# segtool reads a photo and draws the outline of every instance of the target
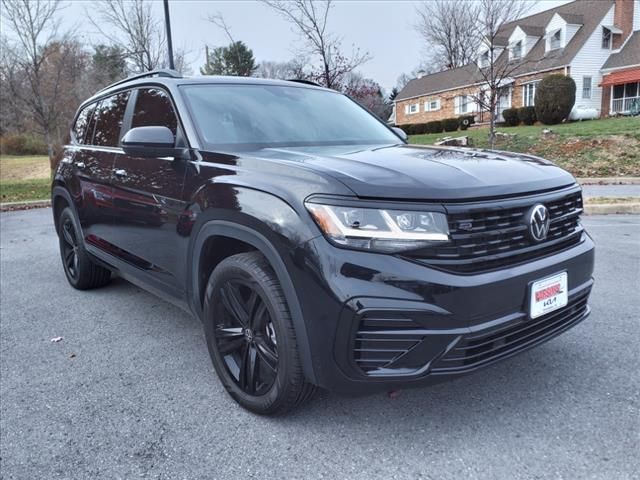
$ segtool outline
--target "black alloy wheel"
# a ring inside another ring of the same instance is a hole
[[[77,280],[79,274],[78,267],[79,262],[78,249],[78,243],[74,227],[71,218],[65,218],[61,226],[62,253],[63,263],[65,269],[68,276],[75,280]]]
[[[216,327],[215,334],[218,350],[223,357],[227,368],[237,384],[245,393],[252,395],[262,395],[272,386],[276,379],[278,364],[277,340],[271,316],[265,303],[253,285],[241,280],[236,279],[227,281],[219,290],[223,313]]]

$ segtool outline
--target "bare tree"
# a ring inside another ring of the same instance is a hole
[[[436,66],[435,71],[460,67],[468,64],[473,61],[476,55],[479,42],[476,26],[475,6],[467,0],[429,0],[421,3],[416,9],[418,20],[414,27],[424,40],[429,50],[428,61]]]
[[[505,37],[507,33],[504,28],[505,24],[523,16],[531,7],[533,3],[520,0],[480,0],[473,8],[473,14],[477,21],[474,27],[474,31],[481,39],[479,66],[477,74],[477,83],[481,84],[478,93],[471,96],[480,109],[489,112],[489,144],[492,149],[495,142],[495,124],[500,113],[498,107],[501,95],[511,81],[511,76],[528,61],[517,59],[510,59]]]
[[[13,97],[13,101],[23,105],[41,130],[47,143],[49,156],[53,158],[53,143],[59,121],[63,112],[61,98],[67,78],[65,70],[70,65],[66,62],[70,57],[70,50],[60,46],[67,44],[69,35],[59,35],[59,21],[56,16],[61,7],[59,0],[16,0],[12,1],[2,0],[2,18],[12,29],[16,40],[10,44],[5,38],[1,76],[4,89]],[[58,48],[51,47],[56,39]]]
[[[93,14],[86,10],[87,15],[95,28],[114,45],[124,51],[129,64],[129,69],[136,73],[162,68],[167,68],[169,64],[166,43],[166,34],[162,22],[153,15],[151,0],[111,0],[98,2]],[[174,49],[174,62],[177,70],[181,72],[187,68],[186,51]]]
[[[277,12],[295,28],[307,44],[308,53],[317,58],[319,62],[319,68],[311,71],[308,75],[328,88],[340,89],[342,80],[345,76],[370,59],[369,54],[356,49],[349,55],[342,53],[342,43],[340,38],[329,32],[328,27],[328,19],[332,4],[332,0],[292,0],[288,1],[280,0],[263,0],[264,3],[272,8]]]
[[[269,61],[263,61],[259,63],[254,75],[255,77],[286,80],[291,79],[304,79],[305,75],[304,72],[303,64],[295,60],[285,62]]]
[[[151,2],[143,0],[111,0],[106,2],[97,2],[94,7],[96,13],[92,14],[87,10],[87,15],[95,28],[104,36],[124,51],[135,72],[142,72],[159,68],[166,63],[166,52],[164,31],[158,20],[154,18],[151,8]]]

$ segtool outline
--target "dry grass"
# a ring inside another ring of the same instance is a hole
[[[47,156],[0,156],[0,180],[5,181],[14,182],[30,180],[34,180],[49,179],[51,174],[50,165],[49,160]]]

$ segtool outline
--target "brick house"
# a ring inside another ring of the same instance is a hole
[[[497,43],[500,49],[496,62],[518,62],[510,76],[501,85],[498,106],[499,121],[503,109],[534,105],[536,85],[546,74],[559,73],[571,76],[577,85],[575,108],[594,109],[601,116],[628,112],[640,94],[640,0],[578,0],[567,4],[516,20],[502,27]],[[483,88],[483,80],[478,70],[486,66],[488,56],[481,46],[477,61],[459,68],[447,70],[413,79],[399,92],[394,103],[395,125],[415,124],[465,115],[474,115],[478,122],[488,121],[488,116],[473,99]]]

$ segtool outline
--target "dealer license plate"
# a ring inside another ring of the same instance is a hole
[[[567,284],[567,273],[565,272],[534,282],[531,287],[530,304],[530,316],[532,319],[552,312],[567,305],[568,301]]]

